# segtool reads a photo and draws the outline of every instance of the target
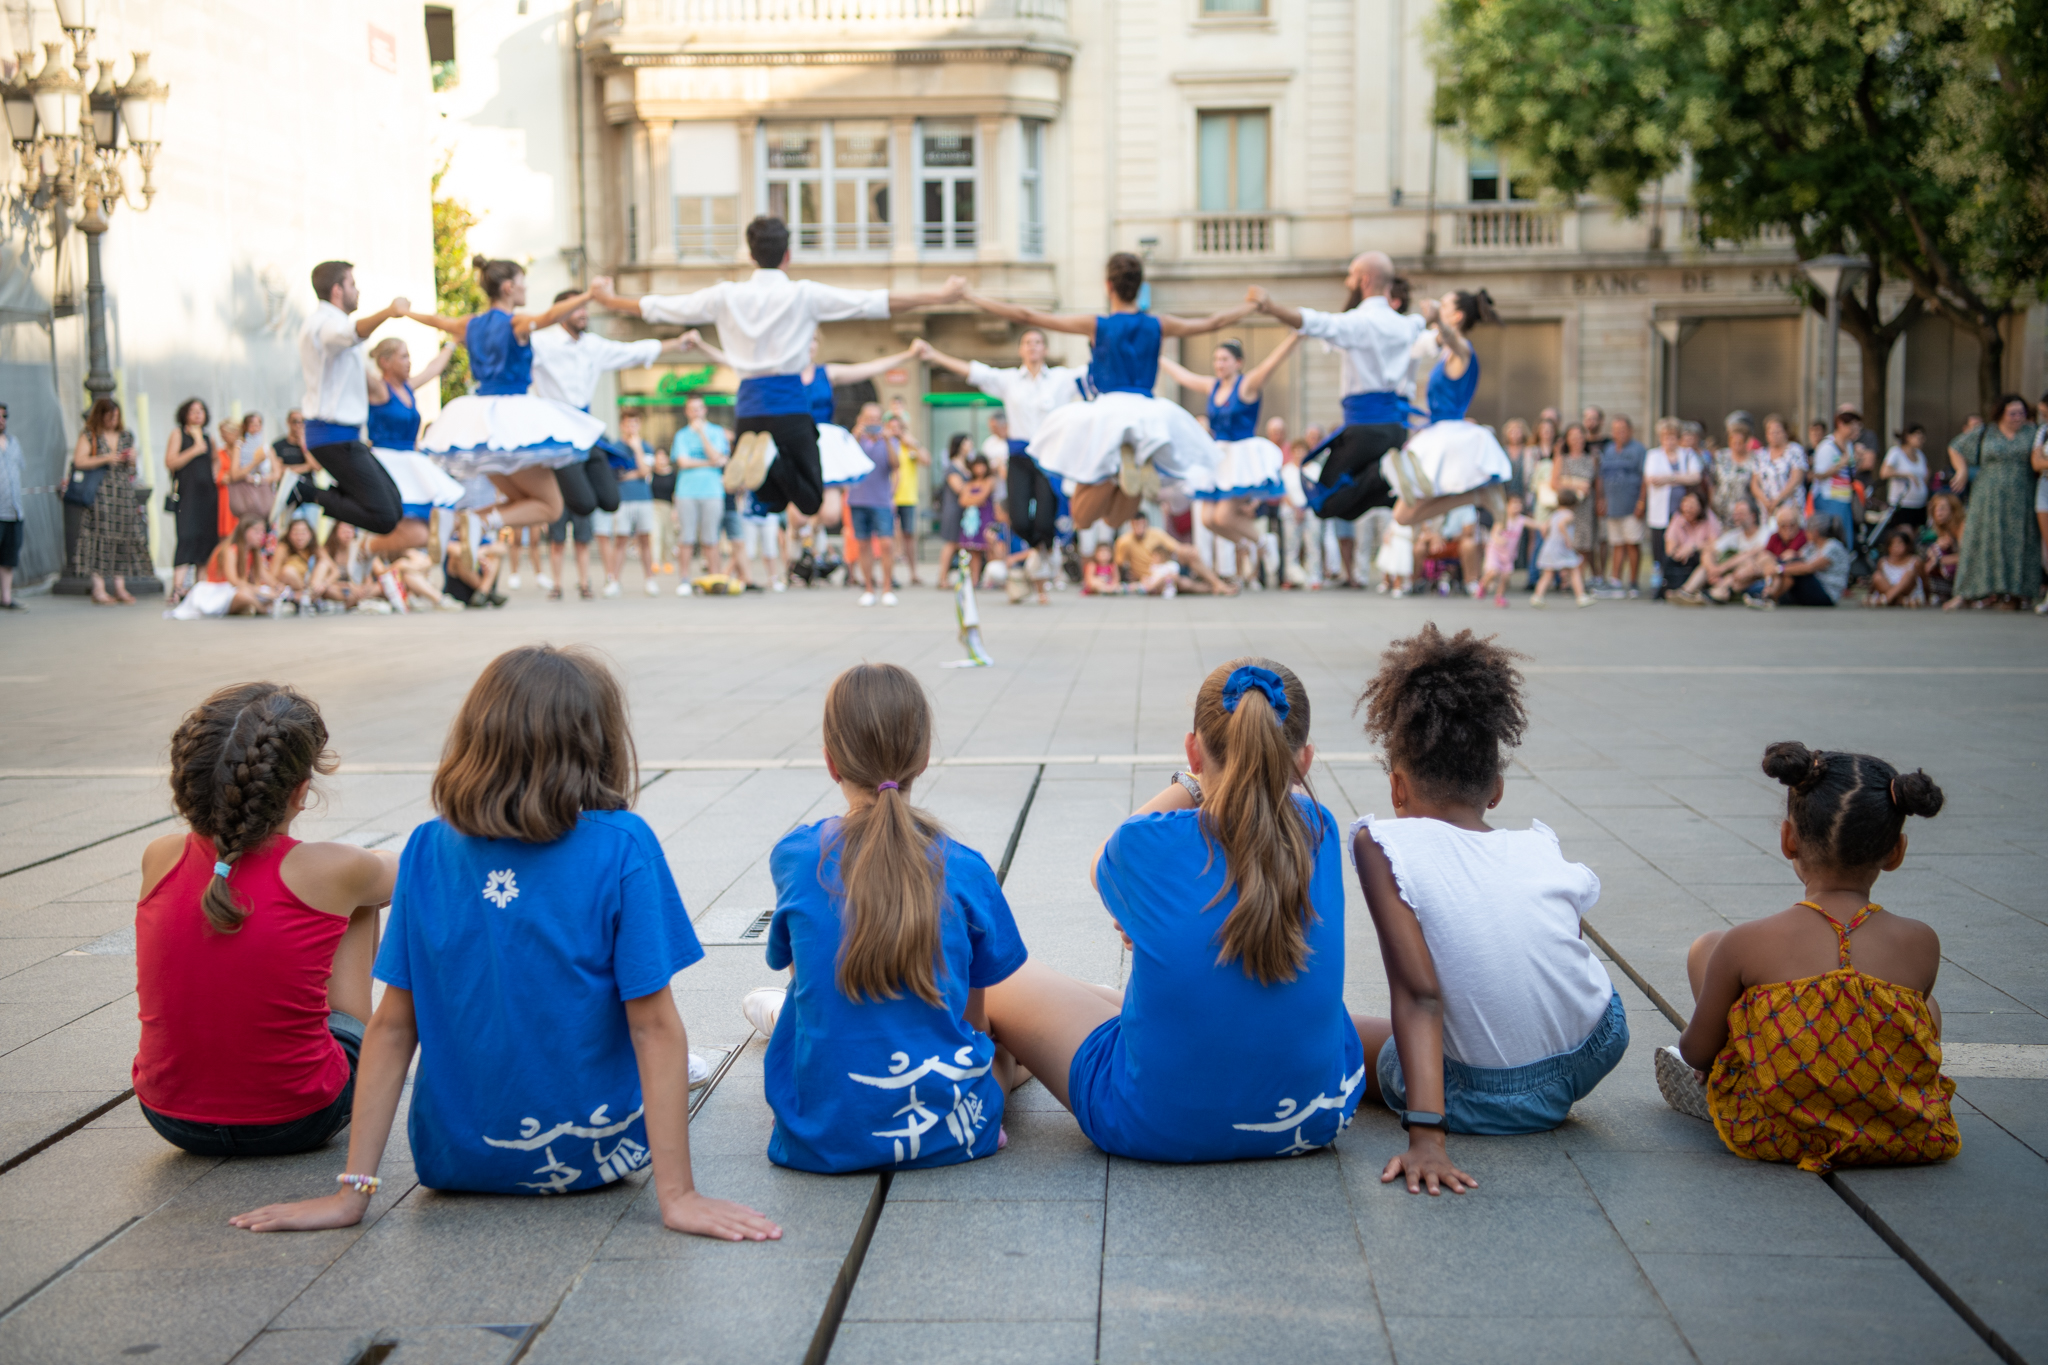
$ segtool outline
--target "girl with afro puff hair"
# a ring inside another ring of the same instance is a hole
[[[1392,819],[1367,814],[1353,829],[1353,856],[1389,976],[1392,1019],[1359,1021],[1371,1093],[1402,1117],[1410,1147],[1385,1166],[1383,1182],[1405,1174],[1409,1190],[1464,1192],[1478,1183],[1451,1163],[1446,1133],[1509,1135],[1554,1129],[1620,1060],[1630,1039],[1623,1005],[1601,963],[1581,938],[1580,919],[1600,895],[1597,876],[1561,855],[1557,836],[1539,821],[1522,830],[1489,828],[1485,814],[1502,800],[1508,751],[1520,741],[1527,724],[1514,653],[1465,629],[1447,640],[1433,624],[1389,647],[1359,702],[1388,771]]]

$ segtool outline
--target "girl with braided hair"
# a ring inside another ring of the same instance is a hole
[[[1676,1048],[1660,1048],[1654,1058],[1660,1090],[1674,1109],[1711,1122],[1730,1152],[1749,1159],[1795,1163],[1813,1173],[1838,1165],[1928,1163],[1956,1157],[1961,1136],[1950,1106],[1956,1084],[1940,1072],[1942,1013],[1932,994],[1942,955],[1938,934],[1930,925],[1883,911],[1869,896],[1880,874],[1898,869],[1906,853],[1905,819],[1938,815],[1945,797],[1932,778],[1865,754],[1811,750],[1795,741],[1768,746],[1762,770],[1789,789],[1780,846],[1804,884],[1806,896],[1790,909],[1697,938],[1686,959],[1696,1009]]]
[[[183,719],[171,741],[173,799],[190,832],[155,839],[144,852],[135,928],[141,1038],[132,1080],[146,1120],[172,1145],[206,1156],[273,1155],[311,1150],[326,1144],[350,1119],[358,1055],[371,1009],[371,964],[377,946],[377,909],[391,898],[398,856],[336,843],[301,843],[291,837],[291,826],[306,806],[314,777],[333,770],[325,725],[311,700],[277,683],[249,683],[221,689]]]
[[[1409,1149],[1386,1164],[1383,1182],[1406,1174],[1408,1189],[1462,1193],[1478,1183],[1449,1161],[1447,1133],[1514,1135],[1554,1129],[1620,1060],[1630,1039],[1623,1003],[1598,959],[1580,937],[1580,918],[1599,898],[1599,879],[1585,866],[1564,860],[1556,834],[1538,820],[1525,830],[1489,828],[1485,816],[1505,795],[1507,752],[1519,743],[1527,723],[1514,653],[1467,630],[1447,639],[1432,625],[1389,646],[1359,701],[1387,768],[1393,820],[1368,814],[1353,827],[1353,857],[1387,970],[1393,1017],[1359,1022],[1373,1066],[1374,1093],[1403,1118]]]

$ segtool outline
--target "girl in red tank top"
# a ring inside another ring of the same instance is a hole
[[[140,1046],[131,1074],[146,1117],[168,1142],[205,1155],[272,1154],[317,1148],[347,1122],[355,1055],[370,1008],[370,973],[377,937],[377,907],[390,899],[397,856],[331,843],[302,844],[288,834],[317,773],[332,771],[326,728],[312,702],[288,688],[260,682],[222,689],[185,718],[172,739],[173,795],[191,832],[158,838],[145,850],[136,924]]]

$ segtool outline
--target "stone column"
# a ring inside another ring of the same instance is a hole
[[[977,259],[982,262],[1009,262],[1017,259],[1019,243],[1018,146],[1018,121],[1015,117],[989,115],[976,118],[977,140]]]
[[[648,206],[643,212],[643,220],[651,225],[652,237],[644,253],[647,260],[663,263],[675,262],[674,199],[671,184],[670,139],[673,125],[669,119],[658,119],[646,124]]]

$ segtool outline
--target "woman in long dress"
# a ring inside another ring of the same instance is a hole
[[[126,589],[127,576],[146,577],[151,571],[145,528],[135,486],[136,458],[131,434],[124,429],[120,406],[105,396],[96,399],[71,457],[74,470],[105,470],[93,503],[85,509],[76,550],[77,569],[91,576],[93,602],[103,605],[132,604],[136,600]]]
[[[527,301],[524,269],[512,261],[490,261],[478,255],[475,261],[490,308],[471,317],[449,318],[412,312],[406,316],[445,332],[468,349],[477,391],[451,401],[421,437],[420,448],[458,481],[487,475],[502,497],[484,518],[493,529],[510,526],[544,526],[560,518],[564,504],[555,469],[583,462],[606,428],[597,417],[531,395],[532,331],[552,325],[589,299],[588,290],[570,295],[538,315],[516,312]]]
[[[2015,393],[2000,398],[1992,421],[1955,440],[1949,448],[1956,490],[1969,492],[1968,513],[1954,595],[1944,608],[1953,609],[1965,602],[2017,610],[2038,595],[2042,569],[2040,531],[2034,513],[2035,476],[2031,459],[2036,433],[2027,401]]]
[[[1264,385],[1297,345],[1301,334],[1290,331],[1269,354],[1248,372],[1244,367],[1243,343],[1229,338],[1214,347],[1211,376],[1200,376],[1165,356],[1159,367],[1184,388],[1202,394],[1217,455],[1214,470],[1189,480],[1189,491],[1201,505],[1201,523],[1214,534],[1258,554],[1262,542],[1256,514],[1258,504],[1285,496],[1283,450],[1258,432]]]
[[[175,519],[176,539],[171,597],[172,606],[201,578],[221,537],[217,524],[219,504],[225,499],[215,479],[215,445],[209,432],[210,414],[206,404],[195,396],[179,406],[164,454],[164,463],[178,501]]]
[[[365,544],[369,552],[392,560],[409,549],[426,548],[433,553],[429,524],[437,508],[452,512],[464,504],[466,491],[463,485],[416,449],[421,419],[414,390],[444,373],[454,354],[454,343],[444,343],[435,356],[417,371],[412,371],[408,346],[402,338],[388,337],[371,350],[366,375],[368,393],[367,436],[373,454],[392,479],[400,494],[402,514],[398,527],[386,535],[370,537]]]
[[[1105,284],[1109,311],[1101,316],[1056,314],[992,299],[970,290],[964,297],[980,310],[1024,326],[1085,336],[1092,346],[1085,402],[1064,404],[1049,412],[1027,452],[1052,479],[1072,479],[1077,486],[1069,502],[1075,527],[1087,528],[1102,520],[1120,526],[1141,506],[1147,465],[1160,480],[1162,496],[1172,499],[1214,473],[1218,454],[1215,442],[1180,404],[1155,397],[1162,338],[1201,335],[1235,323],[1254,309],[1250,301],[1196,320],[1138,311],[1137,298],[1143,279],[1143,264],[1137,256],[1119,251],[1108,259]]]
[[[1487,291],[1447,293],[1438,304],[1433,326],[1441,352],[1425,386],[1431,424],[1410,435],[1403,447],[1384,456],[1385,476],[1400,494],[1395,510],[1396,520],[1409,521],[1409,508],[1427,508],[1431,518],[1450,509],[1443,500],[1454,497],[1466,502],[1495,501],[1514,475],[1514,465],[1490,429],[1465,419],[1480,379],[1480,364],[1467,335],[1473,326],[1499,320]]]

